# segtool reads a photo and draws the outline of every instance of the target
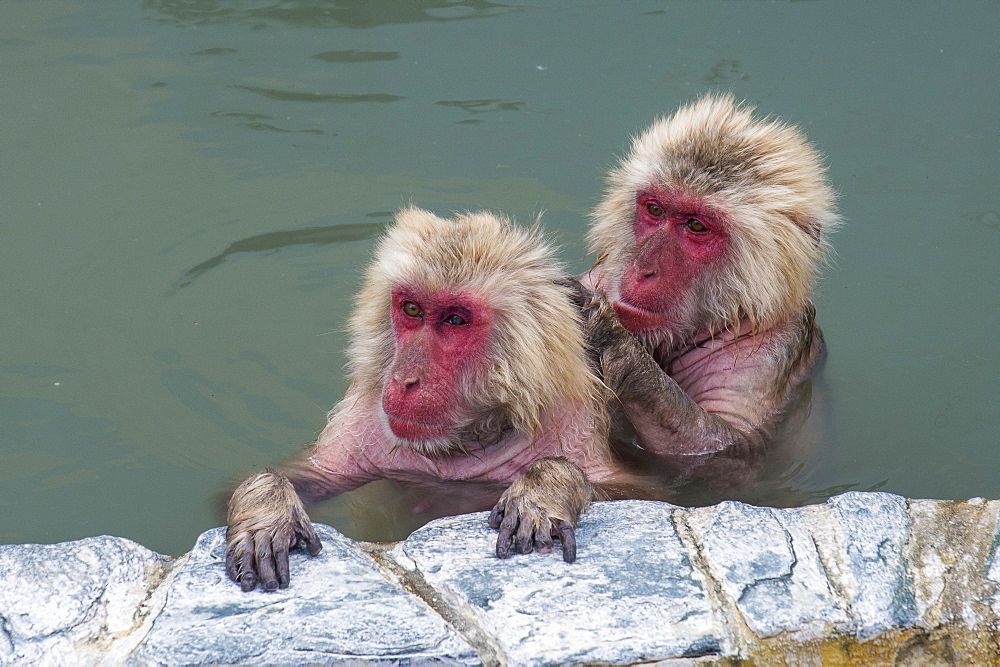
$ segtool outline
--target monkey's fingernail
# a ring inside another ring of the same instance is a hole
[[[322,545],[318,537],[313,540],[307,541],[306,544],[306,549],[307,553],[311,556],[315,556],[319,554],[322,550]]]
[[[241,589],[244,593],[252,590],[256,587],[256,577],[248,574],[243,577],[240,582]]]
[[[283,575],[279,577],[279,586],[282,588],[286,588],[289,584],[289,578],[287,575]]]
[[[278,582],[274,580],[270,580],[263,583],[262,588],[267,591],[275,591],[278,587]]]

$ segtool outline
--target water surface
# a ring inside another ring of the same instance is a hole
[[[106,533],[127,536],[163,553],[184,553],[200,531],[219,524],[219,491],[240,474],[284,459],[312,440],[344,389],[343,325],[374,240],[396,209],[411,202],[441,212],[483,207],[503,210],[526,222],[544,210],[544,224],[571,270],[585,270],[585,215],[600,196],[602,174],[652,118],[708,91],[729,92],[801,126],[826,155],[846,223],[833,240],[837,255],[824,276],[817,305],[830,350],[808,458],[772,463],[766,482],[742,497],[774,504],[813,502],[842,489],[880,489],[917,497],[998,497],[1000,280],[998,11],[996,3],[522,3],[419,1],[260,2],[238,1],[107,3],[49,0],[0,6],[0,193],[4,230],[0,253],[3,314],[0,327],[0,542],[53,542]],[[383,484],[319,508],[314,516],[356,536],[386,539],[404,534],[415,523],[402,496]]]

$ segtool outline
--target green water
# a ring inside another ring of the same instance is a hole
[[[841,489],[880,489],[917,497],[1000,497],[1000,345],[1000,200],[1000,5],[993,3],[898,3],[450,2],[425,0],[302,2],[11,2],[0,2],[0,304],[0,542],[55,542],[103,533],[126,536],[164,553],[186,552],[200,531],[220,524],[220,490],[245,471],[282,460],[312,440],[344,388],[344,321],[373,241],[395,208],[412,202],[439,212],[482,207],[501,209],[526,222],[543,210],[545,225],[572,271],[586,269],[584,215],[598,200],[603,172],[651,119],[707,91],[732,91],[761,109],[801,125],[826,155],[846,223],[833,240],[837,254],[820,287],[818,311],[830,350],[809,459],[782,464],[747,498],[781,505],[818,500]],[[313,516],[354,535],[387,539],[408,528],[405,503],[384,486],[325,504]],[[357,519],[373,504],[383,511],[379,520]]]

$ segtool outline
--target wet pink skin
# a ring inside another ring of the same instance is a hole
[[[508,484],[522,474],[531,463],[544,456],[565,456],[578,465],[592,482],[599,483],[612,480],[620,470],[597,434],[581,427],[587,418],[578,406],[561,406],[557,414],[543,423],[535,438],[521,432],[511,432],[495,443],[482,447],[469,442],[470,455],[428,456],[408,446],[397,446],[390,439],[378,405],[361,401],[353,404],[348,419],[335,425],[331,424],[320,436],[308,459],[312,471],[321,476],[327,495],[348,491],[376,479],[391,479],[409,484],[424,485],[440,482],[475,482],[491,484]],[[567,434],[575,437],[571,443],[566,439]]]

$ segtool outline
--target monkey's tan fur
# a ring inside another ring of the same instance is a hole
[[[800,312],[810,299],[815,278],[827,250],[827,236],[838,220],[833,208],[834,198],[820,157],[798,129],[775,120],[754,118],[752,109],[736,103],[732,97],[708,95],[659,120],[633,140],[629,155],[609,173],[607,195],[593,213],[594,222],[588,237],[593,251],[603,256],[610,267],[623,266],[635,245],[632,226],[637,192],[654,185],[667,184],[718,209],[732,224],[727,228],[731,238],[729,267],[694,286],[687,311],[690,326],[739,329],[741,319],[746,318],[754,330],[767,327],[789,314]],[[686,336],[692,331],[676,331],[673,335]],[[604,285],[613,294],[616,285]],[[622,275],[613,269],[607,275]]]
[[[298,541],[298,534],[303,531],[315,535],[305,508],[290,481],[283,475],[271,469],[265,469],[241,483],[230,500],[227,517],[227,550],[233,550],[233,558],[227,558],[227,569],[234,580],[239,581],[246,575],[248,562],[245,553],[246,549],[256,550],[261,558],[270,553],[271,545],[283,544],[287,547],[292,546]],[[246,536],[260,536],[257,540]]]
[[[565,276],[537,229],[528,231],[513,224],[508,218],[486,212],[465,213],[448,220],[416,207],[399,211],[395,224],[377,248],[375,259],[368,269],[349,324],[352,341],[350,352],[351,394],[378,399],[393,360],[394,346],[390,313],[393,284],[417,285],[429,290],[462,290],[487,300],[497,314],[490,341],[490,369],[463,380],[463,390],[472,407],[469,426],[480,432],[508,428],[531,433],[561,404],[592,405],[599,416],[600,383],[589,367],[577,309],[570,300],[568,289],[559,283]],[[430,455],[462,449],[459,442],[405,443]]]
[[[260,507],[279,507],[292,513],[301,507],[301,513],[295,518],[308,521],[308,517],[291,483],[273,469],[265,469],[259,473],[250,477],[239,486],[233,498],[238,501],[230,504],[227,517],[229,525],[240,524],[240,530],[254,531],[272,523],[271,517],[263,515],[257,511]]]
[[[580,513],[586,510],[594,497],[593,487],[578,467],[566,464],[566,458],[559,457],[541,459],[528,468],[526,472],[514,482],[502,496],[497,506],[509,511],[514,511],[520,516],[533,518],[535,523],[523,527],[526,533],[530,526],[530,534],[552,534],[553,523],[567,522],[575,528]],[[534,512],[530,511],[532,503],[538,506]]]

